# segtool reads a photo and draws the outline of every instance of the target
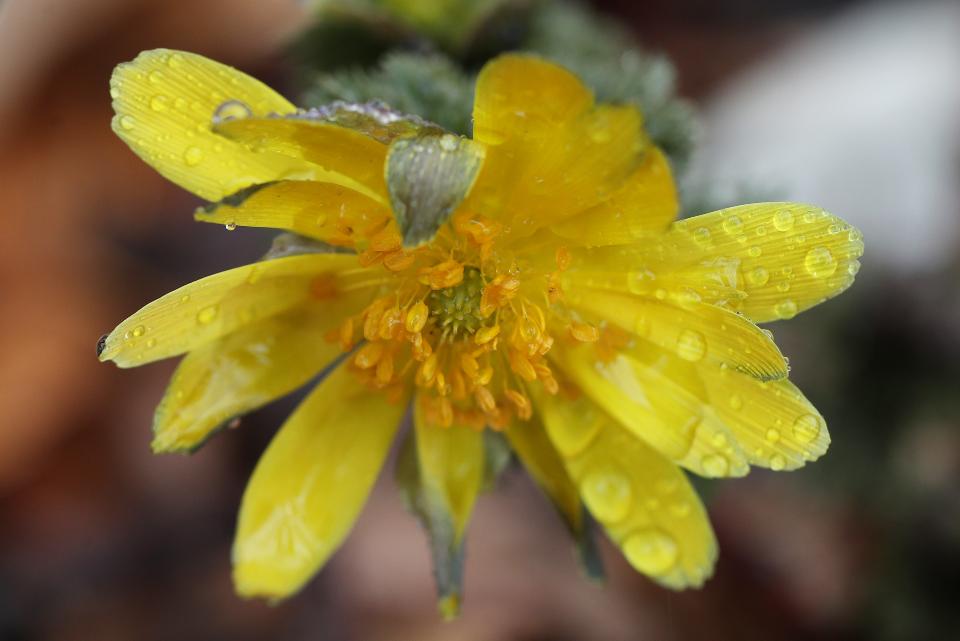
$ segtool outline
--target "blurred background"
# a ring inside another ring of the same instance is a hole
[[[360,15],[291,0],[8,0],[0,3],[0,540],[0,639],[57,641],[306,639],[522,641],[736,639],[960,639],[960,121],[960,2],[830,0],[622,0],[591,3],[612,22],[602,24],[658,56],[619,55],[625,78],[642,68],[637,98],[683,179],[685,207],[692,214],[747,200],[790,199],[817,203],[863,229],[867,249],[856,285],[842,297],[772,328],[792,365],[792,377],[827,418],[834,441],[826,458],[792,475],[756,471],[742,480],[701,484],[722,550],[715,577],[700,592],[668,593],[629,569],[616,550],[602,542],[608,581],[604,588],[582,579],[560,521],[524,475],[512,468],[479,503],[468,538],[465,607],[460,621],[443,625],[436,613],[426,540],[386,471],[348,542],[303,593],[277,606],[237,599],[230,584],[229,552],[236,508],[255,461],[295,399],[256,412],[191,457],[150,455],[151,418],[174,362],[123,372],[95,360],[96,339],[142,304],[194,278],[260,258],[271,235],[194,224],[194,198],[161,179],[111,134],[107,83],[112,66],[154,46],[187,49],[227,62],[310,104],[363,89],[345,70],[377,72],[387,46],[448,53],[468,72],[494,49],[522,45],[563,56],[566,42],[590,49],[596,34],[575,19],[545,36],[529,26],[529,2],[512,3],[493,20],[431,22],[420,15],[426,3],[367,0]],[[598,94],[630,92],[598,77]]]

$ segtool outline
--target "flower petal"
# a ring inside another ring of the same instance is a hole
[[[448,619],[458,616],[462,593],[464,544],[464,534],[485,477],[486,460],[482,432],[464,426],[456,425],[446,428],[431,424],[424,418],[421,403],[418,398],[414,403],[415,461],[398,462],[398,466],[411,467],[401,485],[407,493],[406,498],[410,508],[418,515],[429,534],[438,594],[438,606],[444,617]],[[411,459],[401,453],[401,459]]]
[[[256,466],[243,497],[233,551],[234,583],[241,596],[286,597],[300,589],[338,547],[352,526],[380,471],[406,404],[389,402],[384,394],[369,392],[347,368],[340,367],[329,375],[300,405],[275,436]]]
[[[583,397],[575,401],[559,396],[539,395],[536,400],[549,436],[562,456],[569,474],[576,482],[587,507],[622,551],[633,567],[663,585],[676,589],[701,585],[712,573],[717,554],[716,541],[703,506],[686,477],[678,468],[624,429]]]
[[[660,233],[676,218],[679,206],[677,193],[668,161],[660,149],[650,148],[641,165],[626,181],[624,185],[606,201],[584,212],[552,226],[552,231],[576,245],[591,246],[631,244],[641,238]]]
[[[786,361],[769,335],[745,319],[730,311],[709,304],[690,302],[681,306],[639,296],[624,295],[581,286],[575,281],[569,286],[565,286],[566,299],[570,306],[588,313],[598,319],[605,319],[640,338],[676,354],[682,359],[716,367],[725,366],[762,380],[785,378],[788,372]]]
[[[531,129],[546,131],[565,124],[594,105],[592,92],[573,74],[561,67],[535,56],[519,54],[504,54],[490,61],[482,69],[477,78],[473,116],[473,138],[477,141],[490,144],[501,144]]]
[[[390,210],[382,204],[356,191],[337,184],[309,181],[282,181],[261,186],[243,198],[229,197],[225,200],[197,210],[195,217],[198,221],[230,225],[283,229],[336,245],[353,246],[354,235],[382,225],[383,221],[392,219]]]
[[[98,346],[100,361],[113,360],[119,367],[132,367],[184,353],[252,323],[313,300],[335,300],[344,293],[372,283],[364,270],[356,269],[356,256],[339,254],[311,254],[276,259],[239,267],[209,276],[179,288],[150,303],[118,325]]]
[[[598,578],[602,576],[602,567],[585,514],[578,489],[567,472],[564,462],[548,437],[540,418],[535,416],[529,420],[511,424],[505,432],[513,450],[526,470],[541,489],[549,498],[574,537],[582,566],[589,575]]]
[[[296,110],[291,103],[259,81],[230,67],[191,53],[161,49],[143,52],[134,61],[117,66],[111,78],[110,87],[115,115],[112,122],[113,131],[145,161],[171,181],[207,200],[218,200],[247,186],[293,176],[309,177],[314,171],[306,162],[279,155],[255,153],[244,145],[225,140],[211,131],[211,121],[218,108],[227,103],[255,114],[290,113]]]
[[[792,383],[786,380],[760,382],[731,371],[719,372],[704,372],[702,378],[711,402],[747,455],[751,464],[776,470],[794,470],[818,458],[828,449],[830,438],[824,419],[816,409]]]
[[[285,118],[252,116],[221,121],[214,125],[214,131],[229,140],[252,147],[263,153],[280,154],[289,158],[307,162],[323,168],[324,172],[317,179],[344,185],[380,202],[388,203],[384,171],[387,148],[384,144],[360,132],[328,122],[296,117]]]
[[[551,354],[561,366],[564,373],[582,389],[584,393],[628,430],[670,460],[702,476],[713,477],[743,477],[749,470],[747,459],[732,435],[710,406],[684,385],[680,385],[655,367],[622,353],[609,360],[598,360],[592,345],[571,348],[555,347]]]
[[[696,287],[705,280],[704,271],[710,271],[710,264],[729,275],[731,263],[735,266],[736,288],[746,294],[742,299],[725,301],[734,310],[742,313],[756,323],[788,318],[842,292],[852,284],[859,267],[858,258],[864,253],[861,233],[840,219],[817,207],[793,203],[761,203],[735,207],[678,221],[664,241],[671,247],[671,277],[683,286]]]
[[[339,324],[346,316],[362,309],[364,298],[355,295],[346,299],[308,305],[240,329],[216,341],[207,344],[189,353],[179,365],[155,413],[153,448],[155,452],[191,451],[197,448],[220,427],[233,418],[265,404],[301,386],[327,366],[341,351],[341,345],[325,340],[325,333]]]

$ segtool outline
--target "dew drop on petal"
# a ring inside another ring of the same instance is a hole
[[[779,431],[774,428],[769,428],[766,433],[766,440],[771,443],[775,443],[779,441],[781,436]]]
[[[197,315],[197,322],[204,325],[210,323],[217,317],[219,309],[217,305],[210,305],[200,310]]]
[[[813,414],[806,414],[797,418],[793,426],[793,433],[797,440],[803,443],[809,443],[816,439],[819,435],[821,430],[821,419]]]
[[[153,111],[160,112],[164,111],[168,108],[170,101],[169,97],[165,95],[161,94],[157,94],[151,98],[150,107]]]
[[[738,216],[734,215],[724,219],[722,226],[725,232],[732,235],[736,235],[741,233],[743,228],[743,222]]]
[[[134,129],[136,125],[135,119],[128,115],[124,115],[119,118],[119,123],[121,128],[128,131]]]
[[[741,395],[733,394],[729,399],[729,404],[731,408],[736,411],[741,409],[743,405],[743,401]]]
[[[202,160],[204,155],[202,150],[195,146],[190,146],[184,153],[183,160],[189,166],[197,166]]]
[[[706,352],[706,340],[701,332],[687,329],[682,331],[678,337],[677,342],[677,353],[682,359],[693,362],[703,359]]]
[[[629,479],[617,470],[594,471],[586,475],[580,484],[581,493],[586,504],[592,514],[599,520],[606,523],[614,523],[623,519],[629,513],[632,500],[632,492]]]
[[[798,308],[795,302],[789,299],[788,299],[776,304],[775,311],[779,318],[784,319],[789,319],[794,317],[798,313]]]
[[[747,274],[747,280],[750,285],[757,287],[765,285],[769,280],[769,272],[764,267],[758,266],[751,270]]]
[[[786,461],[784,457],[779,454],[774,454],[770,459],[770,468],[774,471],[780,471],[786,468]]]
[[[658,528],[646,528],[631,534],[625,541],[623,545],[624,554],[633,567],[644,573],[655,575],[660,575],[665,573],[676,565],[679,555],[679,549],[673,537]]]
[[[703,469],[708,476],[715,477],[725,476],[729,469],[729,462],[723,455],[717,454],[712,454],[704,456],[701,462]]]
[[[228,100],[218,106],[213,115],[213,121],[216,123],[246,118],[252,116],[252,109],[245,103],[238,100]]]
[[[816,278],[825,278],[831,276],[836,270],[837,266],[837,262],[833,255],[828,248],[821,246],[811,249],[805,256],[804,264],[807,271]]]
[[[233,231],[237,229],[237,224],[235,221],[231,220],[232,221],[229,221],[224,224],[224,228],[228,231]]]
[[[132,331],[132,335],[135,337],[139,337],[143,336],[147,329],[142,325],[137,325]]]
[[[788,231],[793,227],[794,221],[794,215],[790,210],[784,209],[777,212],[773,217],[773,224],[776,229],[782,232]]]
[[[699,227],[694,231],[693,236],[695,241],[700,245],[704,247],[709,247],[711,239],[709,230],[705,227]]]

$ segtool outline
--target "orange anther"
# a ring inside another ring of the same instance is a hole
[[[376,365],[379,360],[382,356],[384,351],[384,347],[383,343],[377,342],[372,342],[365,345],[359,350],[354,358],[354,362],[360,369],[368,369]]]
[[[571,336],[575,339],[582,342],[596,342],[600,337],[600,332],[595,326],[579,321],[572,321],[570,324],[569,329]]]
[[[418,301],[409,308],[406,314],[404,326],[407,331],[411,333],[418,333],[425,325],[429,316],[429,310],[426,304],[422,301]]]

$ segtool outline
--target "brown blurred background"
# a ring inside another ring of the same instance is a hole
[[[189,280],[260,257],[270,234],[193,224],[194,200],[143,165],[111,132],[107,83],[112,66],[152,47],[185,48],[230,63],[292,93],[288,44],[311,20],[304,3],[288,0],[5,0],[0,6],[0,445],[0,639],[84,640],[355,639],[413,640],[960,639],[960,298],[960,6],[953,2],[870,3],[839,0],[613,1],[596,4],[629,25],[646,47],[666,53],[677,64],[681,91],[701,108],[704,129],[685,188],[719,201],[756,193],[819,203],[864,229],[867,252],[857,285],[839,299],[774,328],[798,383],[829,420],[834,443],[826,459],[789,476],[756,472],[743,480],[701,485],[722,547],[716,575],[701,592],[667,593],[628,569],[615,550],[603,545],[609,580],[603,589],[581,578],[559,522],[520,471],[507,472],[498,491],[482,497],[469,534],[465,609],[460,621],[444,625],[436,617],[426,541],[386,473],[348,542],[304,592],[277,607],[238,599],[230,586],[229,552],[236,507],[255,460],[292,405],[292,398],[253,414],[192,457],[150,455],[150,420],[173,363],[122,372],[94,358],[96,338],[145,302]]]

